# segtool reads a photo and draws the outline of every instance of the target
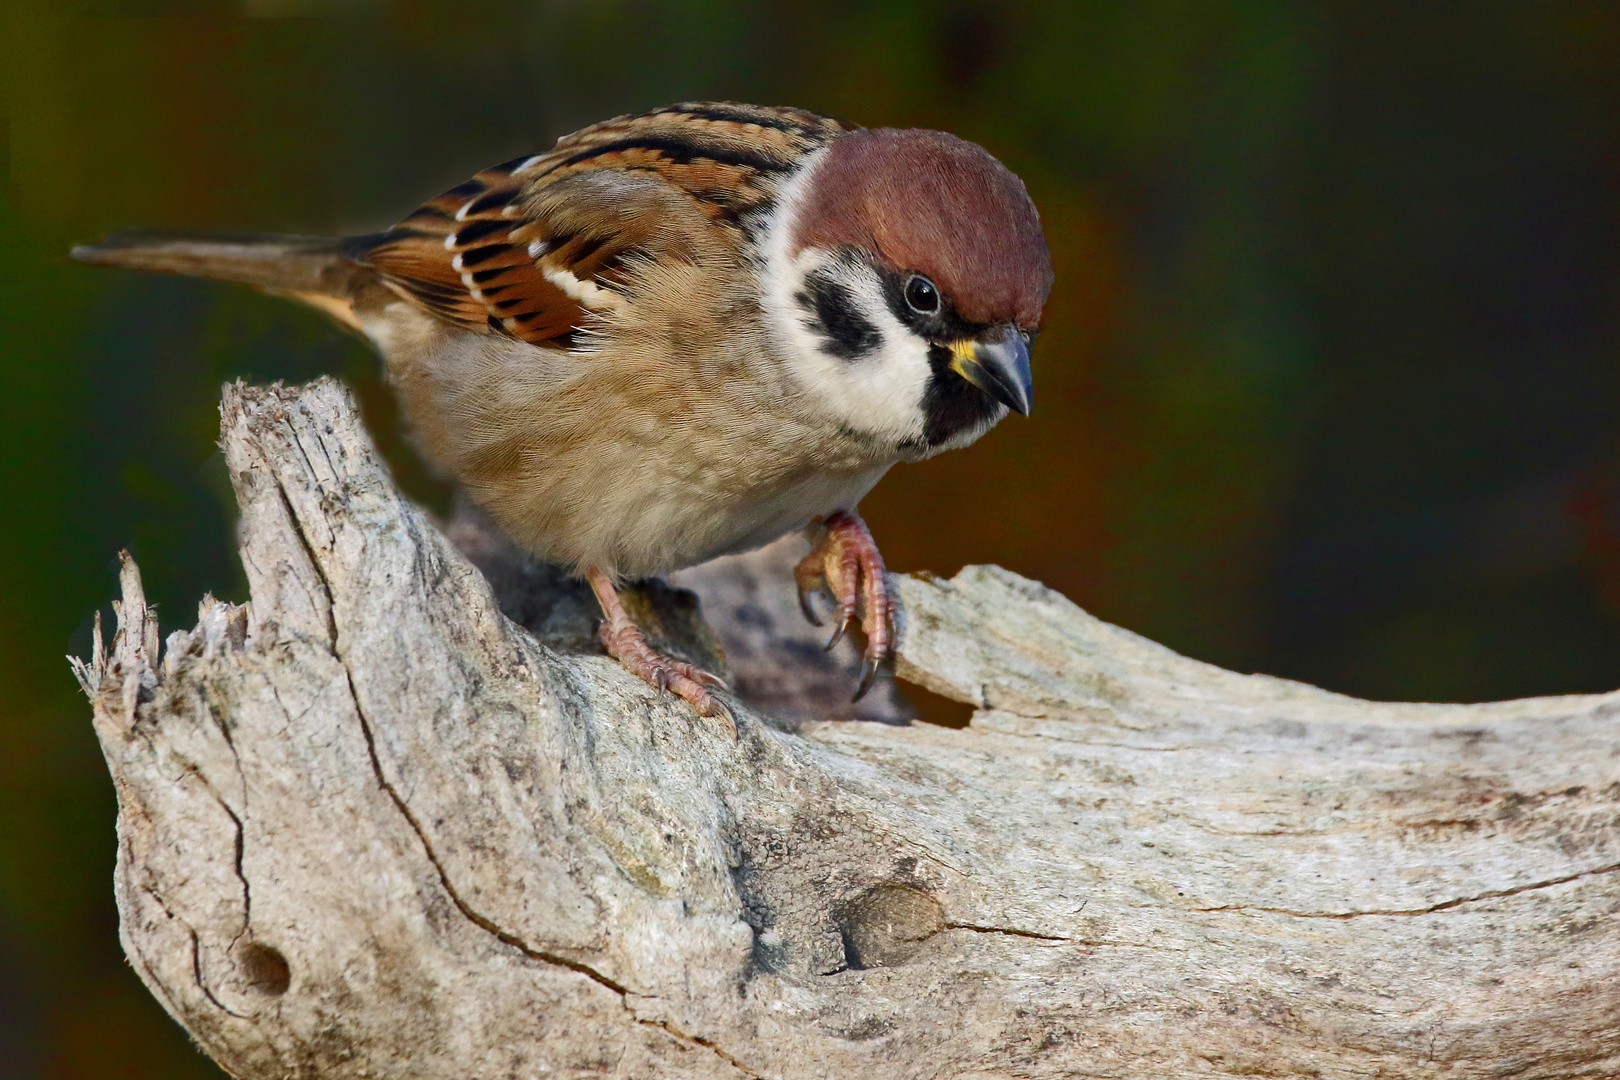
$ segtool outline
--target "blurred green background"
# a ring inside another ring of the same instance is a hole
[[[1620,8],[1610,2],[1063,2],[532,3],[141,3],[10,0],[0,27],[9,182],[0,199],[0,1076],[102,1079],[217,1075],[141,988],[118,952],[111,896],[114,798],[63,654],[88,649],[88,614],[114,594],[116,549],[132,548],[169,628],[188,623],[203,591],[245,598],[231,543],[233,507],[214,444],[219,383],[339,373],[358,388],[405,485],[426,500],[443,499],[400,444],[372,356],[314,314],[243,289],[82,269],[65,259],[67,247],[127,225],[335,232],[377,229],[483,166],[541,148],[583,123],[684,98],[727,98],[800,105],[869,124],[943,127],[984,144],[1027,179],[1053,246],[1059,280],[1036,356],[1037,408],[971,450],[893,472],[864,508],[892,566],[951,572],[965,562],[994,561],[1055,586],[1095,613],[1200,658],[1374,697],[1461,700],[1610,689],[1620,683]]]

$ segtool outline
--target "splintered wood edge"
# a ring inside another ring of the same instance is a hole
[[[584,1069],[624,1076],[1165,1076],[1305,1072],[1323,1076],[1610,1075],[1620,1071],[1612,1035],[1620,973],[1617,694],[1466,705],[1379,704],[1202,664],[1091,617],[1053,591],[994,567],[968,567],[950,580],[903,576],[898,675],[979,709],[969,730],[816,722],[781,731],[746,710],[739,741],[722,738],[603,659],[551,655],[498,615],[482,581],[392,488],[342,386],[324,378],[304,388],[227,386],[221,420],[239,485],[268,484],[246,502],[251,605],[203,604],[196,630],[173,632],[163,653],[134,560],[123,556],[117,633],[76,664],[120,798],[120,934],[138,974],[199,1043],[238,1076],[473,1076]],[[389,963],[430,977],[431,991],[368,983],[354,942],[387,939]],[[584,832],[531,801],[568,776],[597,778],[569,798]],[[436,609],[354,624],[367,602],[397,595]],[[460,695],[481,707],[449,727],[420,723]],[[336,454],[312,463],[287,424]],[[381,660],[404,655],[447,658],[444,671]],[[436,1039],[446,1025],[483,1033],[471,1043]],[[537,788],[521,771],[568,767]],[[635,826],[644,805],[668,825]]]

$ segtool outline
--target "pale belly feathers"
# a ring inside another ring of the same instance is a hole
[[[665,359],[545,349],[503,337],[465,332],[396,300],[383,305],[356,305],[368,335],[382,351],[413,435],[429,461],[461,483],[512,539],[540,558],[574,568],[596,567],[628,578],[660,575],[719,556],[757,548],[837,510],[852,510],[897,459],[794,414],[790,388],[759,378],[759,364],[688,357]]]

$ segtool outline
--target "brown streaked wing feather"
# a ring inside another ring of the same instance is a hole
[[[543,343],[567,333],[585,318],[585,310],[538,271],[527,247],[542,231],[523,214],[520,199],[523,183],[511,174],[523,158],[481,172],[428,202],[389,231],[366,240],[367,248],[356,257],[375,270],[392,289],[443,318],[480,333],[504,332]]]
[[[851,126],[801,110],[725,103],[683,103],[645,114],[616,118],[564,137],[551,152],[495,165],[427,203],[388,232],[357,241],[351,255],[375,270],[392,289],[441,317],[482,333],[503,333],[537,345],[566,347],[596,313],[624,304],[637,260],[693,260],[709,247],[709,225],[734,233],[742,215],[770,201],[780,179],[807,153]]]

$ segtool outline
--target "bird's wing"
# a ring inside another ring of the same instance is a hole
[[[351,240],[345,254],[376,272],[396,292],[441,317],[478,332],[511,336],[539,346],[567,348],[595,313],[611,312],[629,301],[638,263],[699,259],[708,244],[740,245],[746,214],[770,202],[781,179],[808,153],[851,126],[802,110],[723,103],[685,103],[645,114],[616,118],[565,137],[548,153],[515,159],[486,170],[428,202],[388,232]]]

